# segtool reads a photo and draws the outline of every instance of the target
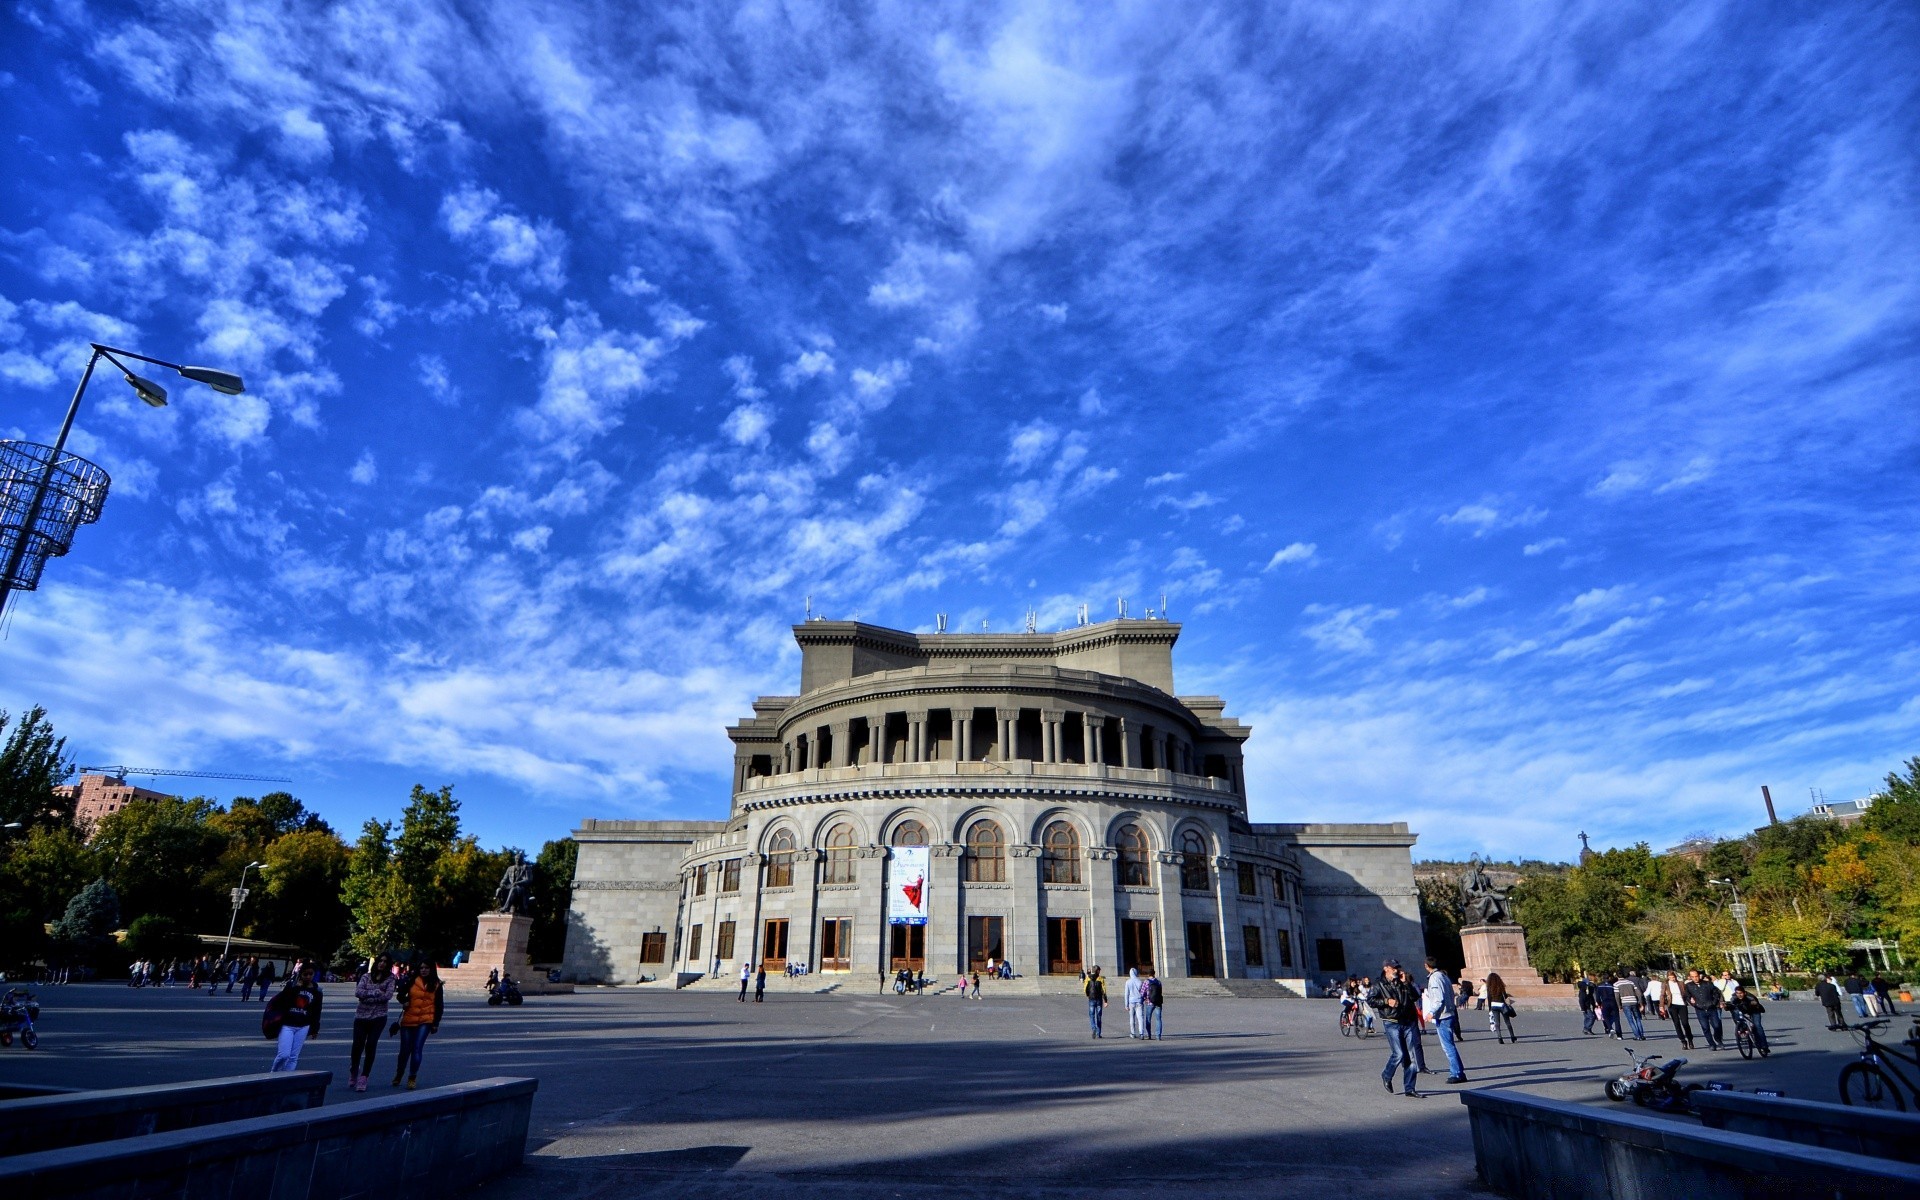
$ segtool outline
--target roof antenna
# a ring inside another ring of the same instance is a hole
[[[989,622],[987,618],[983,618],[981,622],[981,628],[983,632],[989,630]]]
[[[810,622],[812,618],[811,594],[805,597],[805,620]]]
[[[1161,597],[1160,614],[1162,620],[1167,620],[1168,607],[1166,594],[1163,590]]]
[[[1078,606],[1077,621],[1077,625],[1084,626],[1090,624],[1090,619],[1089,604],[1083,603]]]
[[[1037,614],[1034,610],[1028,609],[1026,616],[1026,632],[1030,634],[1037,632]]]
[[[1117,597],[1117,614],[1119,618],[1124,619],[1127,617],[1127,601],[1125,597]]]
[[[936,632],[943,634],[947,632],[948,624],[948,616],[945,612],[936,613]]]

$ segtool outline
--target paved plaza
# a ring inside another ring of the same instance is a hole
[[[468,997],[450,997],[442,1034],[430,1044],[422,1086],[500,1074],[538,1077],[528,1168],[488,1190],[498,1197],[731,1196],[762,1187],[784,1195],[893,1196],[950,1188],[995,1195],[1070,1196],[1128,1186],[1173,1187],[1192,1195],[1319,1194],[1395,1178],[1394,1187],[1453,1194],[1476,1191],[1467,1114],[1435,1075],[1427,1100],[1388,1096],[1378,1082],[1386,1045],[1339,1038],[1333,1001],[1176,999],[1168,1007],[1168,1041],[1146,1045],[1126,1039],[1124,1011],[1111,1008],[1106,1040],[1089,1039],[1084,1003],[1070,997],[1028,995],[965,1001],[949,995],[773,994],[760,1006],[714,992],[597,989],[496,1010]],[[0,1049],[0,1080],[98,1087],[176,1081],[266,1069],[272,1047],[258,1035],[258,1006],[200,993],[96,984],[45,989],[40,1050]],[[1577,1012],[1523,1013],[1519,1045],[1496,1046],[1476,1014],[1464,1049],[1473,1087],[1506,1087],[1599,1105],[1607,1071],[1626,1061],[1618,1042],[1580,1035]],[[1698,1050],[1687,1075],[1828,1100],[1853,1040],[1825,1030],[1817,1004],[1772,1005],[1777,1052],[1765,1062]],[[345,1075],[351,987],[334,984],[322,1038],[310,1044],[301,1064]],[[370,1095],[385,1093],[395,1042],[385,1039]],[[330,1104],[360,1099],[336,1083]],[[1445,1063],[1429,1037],[1429,1065]],[[1663,1053],[1675,1045],[1670,1037],[1648,1043]]]

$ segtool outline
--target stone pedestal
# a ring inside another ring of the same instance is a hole
[[[491,912],[479,915],[473,952],[461,966],[442,971],[441,977],[447,990],[483,991],[490,973],[496,971],[514,978],[523,994],[572,993],[573,984],[548,982],[543,973],[532,972],[527,947],[533,922],[532,918],[518,914]]]
[[[1523,929],[1515,924],[1464,926],[1460,933],[1465,964],[1463,975],[1476,981],[1477,986],[1490,973],[1498,973],[1507,989],[1516,999],[1543,1002],[1550,1007],[1558,1007],[1563,1000],[1569,1006],[1576,1004],[1576,993],[1572,985],[1547,984],[1530,963]]]

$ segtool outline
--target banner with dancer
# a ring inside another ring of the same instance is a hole
[[[892,847],[887,909],[887,920],[890,925],[926,925],[928,921],[929,848],[924,846]]]

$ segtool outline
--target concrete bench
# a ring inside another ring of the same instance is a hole
[[[1505,1090],[1482,1090],[1460,1094],[1469,1110],[1477,1168],[1487,1187],[1504,1195],[1555,1200],[1608,1200],[1654,1196],[1712,1195],[1715,1200],[1780,1196],[1861,1197],[1910,1196],[1920,1192],[1920,1166],[1739,1133],[1701,1128],[1680,1120],[1544,1099]]]
[[[1693,1099],[1705,1127],[1911,1163],[1920,1163],[1920,1114],[1885,1111],[1826,1102],[1767,1097],[1737,1092],[1698,1092]]]
[[[524,1157],[535,1079],[490,1078],[355,1103],[299,1110],[202,1127],[0,1158],[0,1195],[13,1200],[121,1200],[135,1196],[190,1196],[200,1200],[392,1200],[396,1196],[455,1194],[518,1167]]]
[[[63,1093],[0,1101],[0,1157],[131,1137],[321,1106],[332,1077],[326,1070],[255,1074],[174,1084]]]

